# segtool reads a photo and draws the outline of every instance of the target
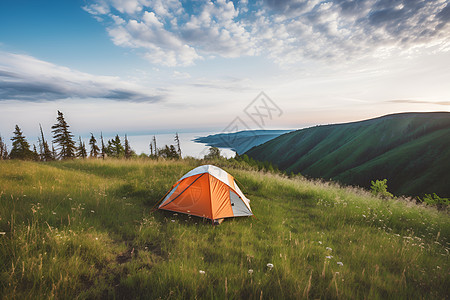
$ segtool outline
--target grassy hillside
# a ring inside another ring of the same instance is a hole
[[[276,165],[283,170],[318,178],[332,179],[343,183],[369,187],[371,180],[388,178],[388,187],[393,193],[398,195],[402,194],[415,196],[427,193],[436,193],[444,197],[450,197],[450,172],[446,172],[450,166],[450,113],[441,112],[439,113],[412,113],[396,114],[359,122],[313,127],[285,134],[250,150],[246,154],[255,159],[269,161]]]
[[[231,133],[223,133],[210,135],[205,137],[201,137],[194,139],[195,142],[204,143],[210,146],[214,147],[229,148],[239,154],[242,154],[254,147],[264,143],[281,135],[285,133],[290,132],[290,130],[246,130],[248,131],[243,131]]]
[[[200,218],[160,211],[152,212],[152,208],[175,181],[185,173],[202,162],[194,160],[164,161],[75,160],[65,162],[43,163],[12,161],[0,161],[0,299],[48,298],[67,299],[131,299],[135,298],[152,299],[236,298],[251,299],[309,298],[314,299],[442,299],[448,297],[450,282],[450,218],[448,214],[400,201],[376,199],[361,190],[301,179],[292,179],[245,169],[241,166],[223,162],[224,168],[234,175],[250,200],[256,218],[239,218],[227,220],[217,227]]]

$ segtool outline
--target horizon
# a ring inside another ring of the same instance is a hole
[[[50,127],[55,123],[57,110],[62,111],[75,136],[84,135],[90,132],[137,135],[203,132],[225,132],[265,129],[298,129],[318,125],[354,122],[402,112],[448,112],[450,107],[450,91],[447,87],[450,77],[450,5],[444,1],[419,1],[415,2],[367,0],[358,4],[334,1],[195,1],[150,1],[138,0],[116,1],[95,0],[57,1],[5,0],[0,3],[0,134],[7,143],[17,123],[31,144],[30,138],[38,137],[40,123],[47,137],[51,136]]]

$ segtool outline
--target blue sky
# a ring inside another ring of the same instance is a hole
[[[242,122],[239,129],[260,128],[261,124],[253,122],[246,108],[253,103],[253,107],[262,107],[253,101],[263,90],[281,111],[267,119],[263,128],[297,128],[318,124],[354,121],[391,113],[411,111],[448,111],[450,106],[450,6],[447,1],[354,0],[340,1],[267,0],[255,1],[101,0],[67,1],[1,0],[0,8],[0,135],[8,139],[17,123],[27,136],[37,136],[39,122],[49,134],[51,125],[55,123],[57,110],[63,111],[75,134],[85,135],[90,132],[145,133],[180,131],[223,131],[238,117]]]

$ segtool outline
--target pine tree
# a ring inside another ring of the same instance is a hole
[[[154,147],[154,156],[157,157],[158,155],[158,151],[156,141],[156,136],[153,136],[153,142],[152,140]]]
[[[175,141],[177,148],[177,153],[180,159],[182,157],[181,154],[180,140],[179,139],[178,133],[176,133],[175,137]]]
[[[153,142],[150,142],[149,147],[150,145],[150,156],[153,156]]]
[[[128,159],[132,156],[133,152],[130,147],[127,137],[127,135],[125,135],[124,148],[124,154],[126,159]]]
[[[1,136],[0,137],[0,160],[3,160],[8,159],[8,152],[6,144],[4,143]]]
[[[97,158],[99,154],[100,150],[98,146],[97,147],[97,142],[95,138],[91,132],[91,137],[89,141],[89,145],[91,146],[90,157],[92,157]]]
[[[40,161],[40,157],[37,151],[37,149],[35,144],[33,144],[33,155],[32,159],[36,161]]]
[[[52,141],[59,145],[59,158],[64,159],[69,159],[75,157],[75,152],[76,148],[75,143],[73,140],[73,136],[68,129],[70,127],[65,120],[62,112],[58,111],[57,123],[52,126],[53,138],[55,139]]]
[[[15,136],[11,138],[12,144],[12,149],[9,155],[11,159],[33,159],[33,153],[30,149],[30,146],[18,125],[16,125],[15,128],[14,134]]]
[[[121,143],[121,141],[119,135],[115,135],[117,136],[115,138],[108,141],[108,145],[106,148],[106,153],[109,155],[113,157],[123,157],[125,153],[124,148]]]
[[[102,133],[101,131],[101,153],[102,159],[104,159],[106,154],[106,149],[103,138]]]
[[[52,152],[51,152],[48,144],[44,136],[41,124],[40,125],[39,123],[41,136],[39,140],[40,142],[40,152],[41,160],[46,161],[50,161],[54,159]]]
[[[77,157],[85,159],[87,156],[87,152],[85,147],[85,143],[82,140],[80,135],[79,138],[79,145],[76,150],[77,151],[76,154]]]

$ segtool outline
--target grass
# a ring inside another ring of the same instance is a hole
[[[45,298],[83,299],[228,298],[271,299],[289,298],[318,299],[443,299],[449,296],[450,276],[449,271],[450,227],[449,214],[399,200],[384,200],[375,198],[363,190],[299,178],[291,179],[274,174],[258,172],[225,165],[225,169],[234,175],[244,192],[250,199],[255,218],[228,219],[219,226],[211,226],[210,220],[151,209],[176,180],[202,162],[195,160],[170,161],[76,160],[64,162],[42,163],[11,161],[0,161],[0,299]]]

